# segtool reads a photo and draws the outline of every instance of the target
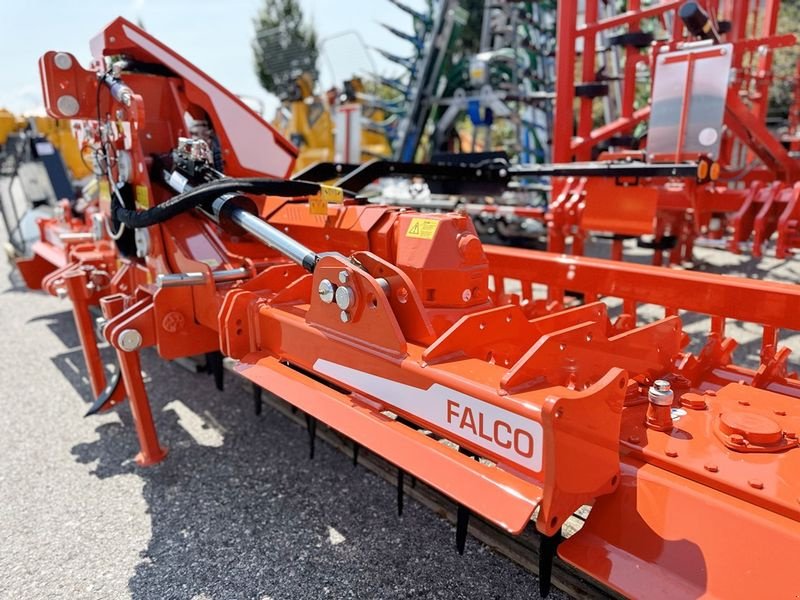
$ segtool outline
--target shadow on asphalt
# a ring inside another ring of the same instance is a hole
[[[115,409],[120,421],[103,423],[96,428],[98,440],[77,445],[71,449],[77,463],[91,465],[90,475],[103,480],[125,474],[141,477],[151,525],[151,539],[128,585],[133,598],[335,598],[519,598],[537,593],[534,577],[470,539],[465,556],[459,557],[454,546],[454,528],[430,511],[407,498],[404,517],[397,517],[395,489],[327,445],[318,442],[316,459],[309,461],[307,431],[267,408],[259,418],[253,414],[252,399],[228,373],[225,392],[215,390],[212,379],[161,360],[152,349],[142,353],[142,364],[161,442],[169,448],[168,458],[158,466],[142,469],[131,460],[139,448],[127,402]],[[52,359],[67,381],[89,403],[91,395],[70,311],[40,317],[69,350]],[[165,407],[177,399],[223,436],[221,447],[201,446],[181,425],[177,413]]]

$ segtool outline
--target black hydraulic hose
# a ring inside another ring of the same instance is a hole
[[[228,178],[199,185],[186,192],[177,195],[151,208],[141,211],[126,208],[120,205],[118,201],[112,200],[111,212],[114,219],[133,229],[144,228],[161,223],[182,213],[210,202],[224,194],[234,193],[260,194],[284,197],[297,197],[318,194],[322,188],[319,184],[302,181],[255,178]]]

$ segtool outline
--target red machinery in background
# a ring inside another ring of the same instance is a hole
[[[696,239],[737,252],[751,245],[753,256],[761,256],[766,241],[776,233],[775,255],[784,259],[800,247],[800,201],[797,117],[800,95],[790,110],[789,131],[781,138],[768,129],[766,122],[774,51],[797,44],[794,36],[777,32],[779,0],[752,0],[628,2],[620,13],[617,4],[590,0],[579,15],[577,2],[559,2],[553,159],[557,164],[574,160],[612,160],[679,161],[707,154],[719,164],[718,177],[704,186],[676,178],[634,180],[556,179],[549,215],[548,248],[561,253],[571,238],[573,254],[583,253],[583,240],[590,231],[613,234],[613,257],[621,258],[624,237],[649,236],[655,264],[662,264],[664,251],[668,251],[670,264],[690,260]]]
[[[78,120],[108,181],[109,192],[102,213],[111,235],[72,247],[67,265],[46,277],[43,288],[71,298],[92,384],[98,396],[90,412],[104,411],[128,399],[140,443],[139,465],[151,465],[165,458],[141,375],[139,353],[151,346],[165,359],[202,354],[235,358],[237,371],[260,388],[268,389],[306,413],[312,440],[317,418],[395,464],[400,471],[422,480],[458,502],[457,545],[462,551],[472,512],[515,535],[531,525],[542,535],[541,592],[546,595],[555,554],[616,591],[634,597],[785,596],[797,591],[791,575],[800,541],[800,451],[798,447],[800,381],[790,368],[781,336],[800,329],[800,288],[792,286],[483,245],[465,214],[426,214],[369,203],[337,187],[285,179],[295,150],[216,83],[133,24],[117,18],[91,43],[96,62],[86,71],[67,53],[47,52],[40,63],[48,114]],[[728,320],[751,322],[764,332],[759,365],[750,369],[733,361],[736,342],[725,333]],[[116,351],[121,378],[107,387],[89,307],[103,309],[102,335]],[[698,352],[690,352],[680,316],[687,311],[709,320],[708,336]],[[564,522],[585,504],[592,508],[583,528],[564,541],[560,536]],[[662,307],[656,320],[644,320],[637,309],[644,304]],[[747,553],[735,540],[748,539]]]

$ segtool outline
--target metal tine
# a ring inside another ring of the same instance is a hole
[[[470,509],[459,503],[457,507],[456,540],[456,546],[459,554],[463,555],[464,553],[470,516]],[[480,459],[468,450],[459,445],[458,452],[466,456],[469,456],[476,460]]]
[[[314,417],[306,413],[305,417],[306,421],[309,438],[309,445],[310,451],[309,458],[313,460],[315,456],[315,443],[316,437],[317,419]]]
[[[558,546],[562,539],[561,529],[551,537],[540,533],[539,559],[539,589],[541,598],[546,598],[551,590],[552,578],[552,569]]]
[[[224,377],[223,356],[220,351],[206,352],[206,372],[214,377],[215,386],[219,391],[223,391],[224,387]]]
[[[398,516],[402,516],[404,505],[404,484],[405,474],[404,469],[398,468],[397,485],[397,500]]]
[[[257,384],[253,382],[252,388],[255,415],[259,416],[262,414],[263,404],[263,397],[262,399],[263,392],[262,388]]]

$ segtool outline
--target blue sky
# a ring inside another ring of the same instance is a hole
[[[266,116],[271,119],[278,102],[261,88],[254,73],[250,45],[253,35],[252,19],[264,0],[4,0],[0,20],[0,106],[19,113],[39,110],[42,103],[37,64],[38,58],[48,50],[70,51],[86,66],[89,60],[89,40],[114,18],[120,15],[132,20],[141,19],[148,31],[235,93],[260,99],[267,107]],[[381,21],[411,32],[411,18],[385,0],[300,0],[307,18],[312,22],[321,40],[356,29],[368,46],[379,46],[398,55],[410,55],[411,45],[387,33],[377,23]],[[370,70],[367,54],[352,34],[327,41],[323,47],[328,59],[320,61],[321,83],[326,87],[353,74]],[[399,72],[397,68],[374,52],[371,56],[379,71],[390,75]],[[423,8],[425,0],[404,0],[411,7]]]

